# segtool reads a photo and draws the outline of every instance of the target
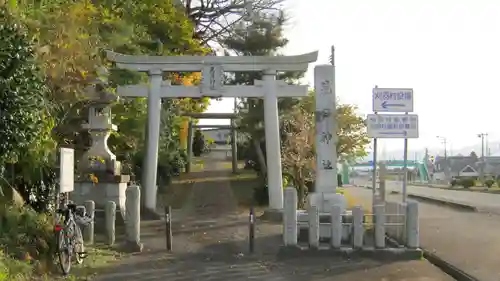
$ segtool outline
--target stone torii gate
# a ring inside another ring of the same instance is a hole
[[[192,98],[209,97],[259,97],[264,99],[264,109],[269,195],[270,209],[282,210],[283,206],[282,177],[278,111],[278,97],[297,97],[306,96],[308,92],[308,86],[288,85],[283,81],[276,81],[276,74],[280,71],[306,71],[309,64],[317,60],[318,52],[314,52],[296,56],[164,56],[126,55],[108,51],[106,57],[120,68],[149,73],[150,84],[119,86],[117,90],[119,95],[123,97],[148,97],[148,139],[145,166],[144,188],[145,208],[151,210],[156,210],[156,186],[161,105],[161,98],[179,98],[188,97]],[[162,72],[199,72],[203,72],[201,86],[183,86],[171,85],[170,81],[163,81]],[[263,80],[255,80],[254,85],[223,85],[224,72],[263,72]]]
[[[192,121],[189,121],[188,130],[187,155],[186,171],[188,174],[191,170],[191,165],[193,153],[192,149],[193,139],[193,128],[208,128],[231,129],[231,137],[232,159],[232,172],[237,174],[237,147],[236,130],[234,120],[238,115],[234,113],[184,113],[183,116],[187,116],[196,119],[231,119],[231,125],[194,125]]]

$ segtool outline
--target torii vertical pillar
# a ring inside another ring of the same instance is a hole
[[[265,132],[266,148],[267,170],[268,187],[269,197],[269,208],[275,210],[283,210],[283,192],[281,156],[278,111],[278,101],[276,91],[276,71],[268,70],[263,72],[264,92],[265,90],[264,100],[264,112]]]
[[[163,81],[161,70],[149,70],[150,82],[148,100],[148,119],[147,136],[146,157],[144,161],[143,180],[144,201],[145,207],[148,211],[153,211],[154,214],[156,210],[156,198],[157,200],[156,187],[157,170],[158,162],[158,153],[160,132],[161,102],[160,94]]]
[[[185,169],[186,169],[186,173],[190,173],[191,171],[192,162],[193,154],[193,122],[190,120],[188,124],[187,143],[187,161]]]
[[[231,123],[231,135],[232,161],[232,171],[233,173],[237,173],[238,171],[238,167],[237,148],[237,134],[236,129],[235,122],[232,118]]]

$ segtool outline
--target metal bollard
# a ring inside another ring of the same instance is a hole
[[[85,226],[83,234],[84,238],[84,240],[87,244],[92,245],[94,242],[94,228],[95,208],[95,202],[91,200],[89,200],[84,202],[84,204],[86,211],[87,215],[91,217],[92,218],[91,222],[87,225]]]
[[[249,252],[252,253],[254,252],[254,248],[255,230],[255,221],[254,208],[255,207],[251,206],[249,212]]]
[[[166,234],[166,245],[167,251],[172,251],[172,227],[171,210],[171,206],[166,206],[165,209],[165,214]]]

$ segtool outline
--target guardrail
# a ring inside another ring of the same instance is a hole
[[[398,241],[404,241],[404,248],[413,250],[419,248],[418,202],[410,201],[406,203],[388,202],[373,207],[373,213],[365,214],[361,206],[355,206],[351,212],[345,212],[340,205],[332,205],[327,212],[320,212],[317,206],[309,206],[307,213],[307,224],[308,240],[305,247],[318,249],[321,241],[328,241],[329,248],[338,249],[342,248],[361,250],[371,248],[382,249],[386,248],[386,236],[390,236]],[[285,246],[301,246],[298,240],[301,223],[298,218],[297,207],[297,192],[295,188],[290,187],[285,189],[283,224],[283,237]],[[374,241],[371,245],[364,240],[367,229],[373,229]],[[372,218],[371,223],[368,218]]]

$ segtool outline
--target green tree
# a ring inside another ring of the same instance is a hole
[[[193,155],[197,157],[202,155],[201,154],[204,152],[205,146],[205,141],[203,133],[202,134],[201,130],[197,129],[194,133],[192,147]]]
[[[0,5],[0,16],[4,21],[0,26],[0,38],[4,39],[0,43],[0,137],[3,141],[0,145],[0,166],[3,170],[8,165],[10,171],[18,170],[18,174],[25,183],[31,182],[29,176],[33,174],[33,169],[47,157],[45,149],[51,147],[50,132],[51,118],[47,115],[45,99],[48,91],[35,60],[33,44],[22,25],[14,17],[5,6]],[[14,184],[13,177],[9,176],[10,182],[5,179],[0,183],[3,187]]]
[[[278,51],[287,45],[288,41],[284,36],[284,26],[286,19],[282,13],[279,16],[259,21],[245,28],[236,29],[233,37],[226,39],[223,43],[225,47],[238,55],[247,56],[256,56],[279,55]],[[255,153],[255,161],[259,164],[257,168],[265,175],[266,171],[265,151],[263,151],[265,138],[264,125],[264,109],[263,100],[258,98],[247,98],[240,101],[240,117],[238,121],[240,127],[240,131],[248,136],[249,143],[253,145]],[[230,81],[231,84],[252,85],[256,79],[262,79],[262,73],[237,72]],[[278,75],[277,79],[291,82],[301,77],[302,73],[286,73]],[[279,99],[279,107],[281,115],[288,108],[297,102],[292,99]]]

